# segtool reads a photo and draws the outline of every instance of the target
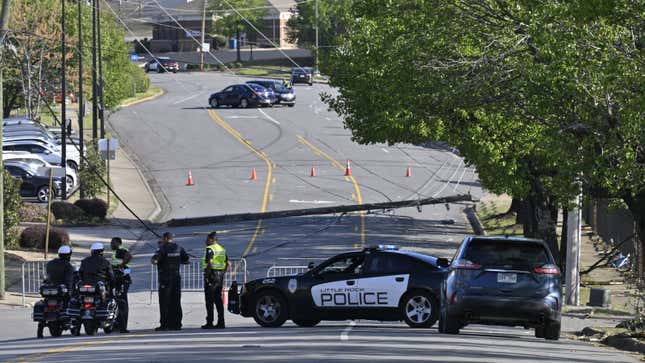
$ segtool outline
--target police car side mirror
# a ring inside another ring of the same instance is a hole
[[[437,264],[438,266],[446,268],[450,266],[450,261],[448,259],[444,258],[438,258],[437,260]]]

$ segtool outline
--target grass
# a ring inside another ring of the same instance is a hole
[[[139,93],[135,94],[135,96],[122,100],[119,107],[129,104],[136,101],[150,97],[157,96],[163,93],[163,90],[159,87],[152,85],[151,85],[147,91],[142,93]]]
[[[269,76],[279,78],[290,78],[290,69],[285,67],[277,66],[251,66],[249,67],[239,68],[234,70],[237,75],[248,76]]]
[[[488,235],[523,236],[523,226],[519,224],[515,224],[515,215],[513,214],[504,215],[510,206],[511,198],[503,195],[501,196],[493,196],[486,199],[477,204],[477,213]]]

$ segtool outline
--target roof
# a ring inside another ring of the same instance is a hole
[[[498,240],[511,241],[520,242],[539,243],[541,244],[546,242],[544,240],[533,238],[518,237],[500,236],[472,236],[467,239],[472,240],[493,240],[500,241]]]

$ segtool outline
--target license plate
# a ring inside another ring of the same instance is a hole
[[[56,306],[58,302],[56,301],[58,300],[48,300],[48,305],[51,306]]]
[[[497,276],[497,282],[500,283],[516,283],[517,281],[517,274],[513,273],[498,273]]]

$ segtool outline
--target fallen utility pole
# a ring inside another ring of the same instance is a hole
[[[425,205],[464,202],[472,201],[472,196],[469,194],[444,197],[442,198],[429,198],[391,202],[372,203],[314,208],[276,211],[260,213],[245,213],[215,216],[178,219],[172,219],[167,222],[168,227],[203,225],[227,222],[243,221],[313,215],[318,215],[364,211],[395,209],[409,207],[418,207]]]

